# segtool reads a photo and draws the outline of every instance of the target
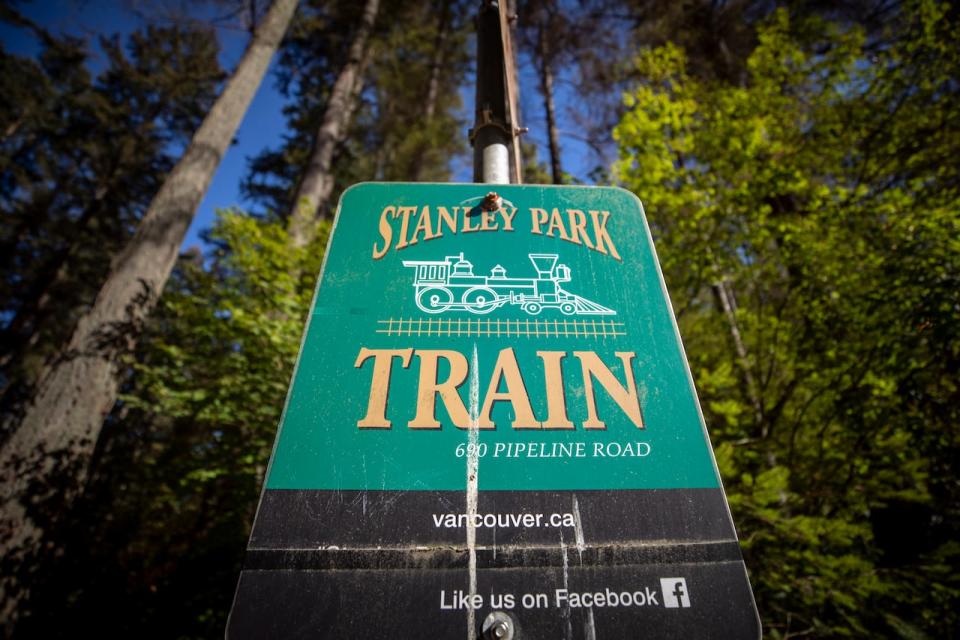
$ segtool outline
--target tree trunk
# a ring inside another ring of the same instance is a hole
[[[424,107],[424,118],[425,122],[433,119],[436,109],[436,104],[438,96],[440,76],[446,55],[446,43],[450,29],[450,7],[448,2],[441,2],[437,22],[428,83],[427,97]]]
[[[554,98],[554,81],[552,63],[552,56],[549,45],[549,37],[545,24],[541,24],[539,29],[537,45],[538,50],[541,91],[543,97],[547,126],[551,173],[554,184],[563,184],[563,177],[560,160],[560,152]]]
[[[446,55],[446,42],[450,28],[450,5],[447,1],[441,0],[438,16],[429,73],[426,99],[424,105],[423,119],[422,126],[429,126],[435,114],[440,82],[440,75]],[[425,139],[413,159],[413,164],[410,174],[410,179],[415,182],[420,180],[423,170],[426,149],[428,145]]]
[[[131,240],[116,258],[90,310],[80,318],[63,356],[51,365],[38,384],[37,391],[20,424],[0,452],[0,552],[4,569],[0,582],[0,623],[10,632],[19,608],[29,595],[30,569],[46,550],[40,544],[61,518],[60,512],[76,496],[84,482],[90,458],[105,419],[115,403],[122,357],[131,352],[145,319],[154,306],[175,264],[180,246],[195,212],[259,85],[295,11],[297,0],[275,0],[224,90],[193,137],[190,144],[154,198]]]
[[[720,279],[713,286],[714,292],[720,304],[720,308],[727,322],[731,337],[737,356],[737,361],[754,415],[755,424],[764,430],[763,434],[765,438],[764,415],[763,406],[755,379],[752,374],[748,352],[742,338],[736,316],[736,307],[732,293],[729,289],[726,280]]]
[[[333,190],[332,161],[336,145],[345,134],[354,110],[362,82],[362,73],[366,58],[367,42],[373,29],[379,8],[379,0],[366,0],[362,18],[349,50],[348,57],[335,82],[319,129],[316,136],[310,160],[292,201],[288,231],[292,246],[299,247],[307,246],[314,236],[316,224],[325,213],[326,204]]]

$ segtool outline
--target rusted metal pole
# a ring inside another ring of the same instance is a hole
[[[517,93],[514,81],[512,49],[504,0],[484,0],[476,20],[477,32],[476,109],[474,126],[470,132],[470,141],[474,148],[474,182],[505,184],[521,182],[519,146],[517,136],[522,132],[515,121]]]

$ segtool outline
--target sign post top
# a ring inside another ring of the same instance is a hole
[[[518,136],[523,131],[517,121],[518,110],[516,77],[509,22],[504,1],[484,0],[477,18],[477,60],[475,106],[475,123],[469,134],[469,139],[474,148],[474,182],[503,184],[522,182],[522,166]]]

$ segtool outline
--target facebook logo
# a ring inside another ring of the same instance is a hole
[[[678,578],[661,578],[660,581],[665,608],[690,608],[690,602],[685,579],[677,577]]]

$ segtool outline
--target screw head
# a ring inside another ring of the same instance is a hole
[[[487,211],[494,211],[498,209],[502,206],[502,198],[495,192],[489,192],[484,198],[481,204],[481,208]]]
[[[501,611],[496,611],[490,613],[483,622],[482,627],[482,637],[488,640],[512,640],[514,636],[514,625],[512,620],[509,615]]]

